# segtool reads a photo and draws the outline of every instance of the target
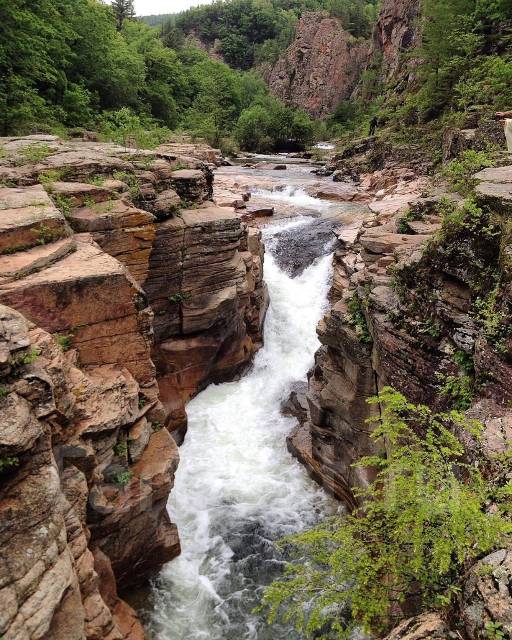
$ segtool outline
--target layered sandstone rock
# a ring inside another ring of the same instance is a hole
[[[325,117],[333,113],[340,101],[349,97],[358,81],[360,73],[368,53],[368,45],[357,40],[343,28],[341,21],[321,12],[305,12],[299,21],[294,39],[290,46],[269,72],[267,80],[272,93],[289,105],[302,109],[317,118]]]
[[[111,561],[126,565],[127,585],[136,556],[146,554],[147,542],[154,539],[150,532],[165,528],[167,537],[177,543],[176,528],[169,524],[158,486],[165,482],[170,488],[177,459],[176,447],[168,433],[164,432],[168,445],[167,467],[162,470],[162,464],[141,466],[126,456],[121,460],[120,445],[143,412],[139,405],[139,386],[127,369],[105,366],[85,371],[77,367],[77,351],[66,352],[49,334],[30,323],[19,313],[5,306],[0,306],[1,406],[4,419],[0,428],[0,519],[1,523],[0,544],[3,561],[0,567],[1,634],[7,640],[40,638],[69,640],[143,638],[143,631],[128,606],[115,597],[109,602],[102,597],[93,549],[97,555],[106,543],[88,528],[93,521],[106,522],[106,509],[97,508],[91,499],[94,494],[109,494],[109,510],[115,509],[117,500],[129,501],[148,537],[144,542],[126,550],[125,541],[134,537],[135,526],[133,518],[125,531],[110,529],[109,544],[123,549],[120,558],[114,558],[109,549],[102,555],[104,571],[112,574]],[[116,465],[131,477],[130,487],[108,478],[110,470]],[[171,558],[176,550],[170,543],[166,549],[158,547],[159,552]],[[126,632],[126,618],[132,618],[130,633]],[[149,445],[142,455],[149,455]]]
[[[385,443],[371,439],[372,426],[366,421],[378,414],[378,406],[366,402],[386,386],[394,387],[413,402],[426,404],[435,410],[468,409],[468,396],[457,395],[457,385],[467,385],[471,407],[467,415],[484,423],[483,434],[478,441],[463,433],[468,459],[492,474],[497,455],[505,454],[512,431],[510,343],[510,235],[508,219],[512,189],[511,167],[484,170],[476,176],[475,198],[482,211],[464,212],[462,198],[446,193],[418,178],[407,167],[394,167],[359,177],[361,183],[375,196],[367,214],[349,226],[336,229],[339,245],[334,258],[334,275],[330,296],[333,306],[317,327],[321,345],[308,379],[307,406],[301,405],[296,412],[300,423],[288,438],[289,449],[303,462],[312,476],[351,508],[357,505],[352,489],[366,486],[374,477],[373,469],[353,466],[363,456],[385,453]],[[484,639],[490,627],[509,632],[512,616],[512,606],[508,586],[510,578],[509,550],[502,550],[477,563],[462,580],[463,588],[453,620],[431,613],[405,621],[388,636],[389,640],[461,637],[462,626],[468,640]]]
[[[447,236],[433,237],[441,228],[441,212],[446,200],[443,194],[423,197],[427,184],[411,177],[407,171],[389,170],[361,178],[378,195],[369,208],[372,213],[351,226],[337,231],[340,246],[335,255],[331,299],[334,305],[317,327],[321,344],[309,382],[309,411],[304,425],[291,435],[288,445],[333,492],[352,505],[350,488],[367,484],[372,472],[351,466],[361,457],[375,452],[379,446],[371,439],[366,421],[376,409],[365,402],[383,386],[393,386],[413,402],[422,402],[439,409],[448,408],[451,398],[441,392],[444,380],[462,378],[466,373],[457,362],[465,353],[479,379],[490,371],[497,372],[476,393],[506,403],[510,397],[511,370],[503,351],[508,349],[509,341],[497,347],[478,319],[474,306],[476,300],[491,294],[490,284],[497,269],[507,269],[507,247],[508,229],[505,216],[512,187],[510,168],[483,171],[478,177],[482,181],[475,191],[482,208],[490,207],[497,233],[472,233],[471,225],[456,227]],[[508,423],[507,409],[479,404],[475,414],[486,425],[484,450],[499,452],[500,434]],[[501,292],[500,304],[505,306],[495,314],[504,314],[510,293],[506,286]],[[354,298],[359,306],[359,316],[354,313]],[[461,206],[460,199],[454,196],[454,207]]]
[[[180,218],[170,220],[158,227],[156,240],[151,257],[149,275],[145,285],[150,303],[155,313],[155,346],[153,354],[159,373],[159,381],[163,403],[177,419],[176,426],[182,426],[183,404],[210,382],[230,379],[247,364],[262,343],[262,324],[268,301],[266,288],[263,282],[263,248],[260,231],[248,229],[232,209],[210,206],[183,211]]]
[[[185,401],[211,380],[228,377],[247,364],[260,343],[267,296],[262,280],[263,251],[259,231],[248,229],[232,209],[220,209],[205,201],[212,196],[213,170],[199,158],[177,155],[173,146],[147,151],[100,143],[64,142],[53,136],[2,139],[0,203],[0,303],[0,350],[0,405],[5,418],[0,429],[0,544],[3,563],[0,567],[0,635],[7,640],[140,640],[144,634],[135,614],[119,597],[117,592],[140,584],[180,551],[177,531],[165,510],[178,460],[177,446],[168,429],[186,424]],[[162,374],[163,406],[156,374]]]

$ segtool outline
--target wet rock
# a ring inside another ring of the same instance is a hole
[[[274,245],[273,255],[278,265],[293,277],[298,276],[319,257],[332,251],[334,236],[333,231],[339,225],[333,220],[312,220],[310,224],[276,233],[273,239]]]

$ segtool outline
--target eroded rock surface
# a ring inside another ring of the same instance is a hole
[[[178,534],[165,509],[179,458],[171,429],[186,426],[185,401],[211,380],[229,377],[248,363],[262,341],[262,324],[267,302],[262,276],[263,248],[259,230],[248,228],[232,208],[221,209],[211,204],[213,178],[211,162],[218,163],[218,153],[207,147],[165,145],[153,152],[94,142],[64,142],[53,136],[1,139],[0,194],[0,406],[4,419],[0,427],[0,602],[0,635],[7,640],[140,640],[145,636],[135,613],[117,594],[141,583],[180,552]]]
[[[321,12],[305,12],[299,21],[293,42],[269,72],[268,81],[270,91],[289,105],[303,109],[313,117],[325,117],[334,112],[340,101],[350,96],[357,82],[368,52],[368,43],[359,41],[344,29],[340,20]]]
[[[160,478],[171,487],[178,453],[170,435],[164,430],[170,446],[168,468],[138,467],[124,452],[122,445],[131,426],[140,419],[139,386],[127,369],[105,366],[85,371],[79,368],[77,351],[65,352],[53,337],[26,320],[20,313],[0,305],[1,409],[4,419],[0,428],[0,543],[2,559],[0,566],[0,632],[6,640],[35,638],[98,639],[144,638],[143,632],[133,612],[115,596],[110,603],[102,597],[93,552],[99,553],[105,543],[89,529],[93,521],[105,522],[106,512],[96,508],[91,500],[93,495],[109,495],[109,510],[116,510],[116,501],[131,501],[132,511],[142,520],[149,539],[125,551],[125,538],[133,536],[133,519],[126,531],[111,529],[110,543],[115,540],[123,551],[117,563],[133,567],[133,554],[146,554],[147,543],[161,527],[166,529],[168,539],[177,544],[177,530],[170,522],[154,481]],[[133,617],[131,636],[125,634],[118,623],[119,609]],[[129,487],[109,477],[109,472],[115,465],[131,479]],[[108,549],[104,559],[105,571],[111,572],[112,556]],[[161,553],[170,558],[177,550],[169,544]],[[140,487],[147,487],[144,503],[139,495]]]

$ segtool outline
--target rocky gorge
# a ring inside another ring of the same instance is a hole
[[[141,583],[180,552],[179,536],[165,509],[179,458],[173,432],[179,442],[186,428],[185,401],[210,382],[229,378],[248,364],[260,344],[267,299],[262,277],[263,250],[260,231],[247,227],[231,208],[216,207],[212,201],[212,165],[201,161],[201,148],[166,147],[153,152],[79,141],[64,142],[50,135],[1,140],[5,155],[0,165],[1,249],[2,376],[1,399],[4,417],[0,440],[2,482],[0,492],[2,565],[0,587],[2,606],[0,632],[6,640],[26,638],[140,638],[145,635],[133,610],[119,598],[118,591]]]
[[[315,176],[308,161],[291,157],[245,158],[245,165],[223,166],[213,149],[171,144],[152,151],[36,136],[1,141],[10,154],[1,166],[3,226],[0,289],[4,357],[1,400],[6,418],[2,431],[2,590],[4,638],[167,638],[201,629],[212,638],[239,637],[250,624],[263,639],[268,629],[252,612],[255,596],[283,562],[274,543],[282,534],[301,530],[338,509],[330,494],[350,508],[357,506],[354,490],[372,481],[371,471],[353,466],[363,456],[380,452],[366,422],[379,408],[365,401],[390,385],[414,400],[447,410],[455,399],[446,380],[472,385],[469,415],[486,425],[483,440],[472,448],[475,463],[492,465],[493,456],[507,450],[509,417],[507,359],[471,306],[476,296],[494,295],[485,285],[498,263],[506,268],[506,219],[512,187],[509,165],[478,173],[475,199],[497,230],[482,239],[480,227],[447,229],[445,213],[463,207],[463,200],[421,172],[422,161],[404,162],[403,153],[383,159],[372,140],[361,140],[328,161],[327,178]],[[409,619],[389,635],[396,638],[483,638],[489,624],[508,625],[512,603],[506,593],[507,548],[469,568],[453,619],[433,613]],[[151,612],[143,605],[144,628],[137,613],[122,599],[181,553],[154,582]],[[285,451],[286,446],[324,490],[316,489]],[[272,626],[272,638],[290,637],[289,627]],[[269,302],[267,284],[272,297],[263,351],[263,325]],[[267,246],[266,285],[263,280],[263,239]],[[239,382],[232,382],[244,371],[257,353],[253,368]],[[184,442],[180,467],[177,444]],[[505,306],[492,311],[504,318]]]

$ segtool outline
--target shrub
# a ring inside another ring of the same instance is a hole
[[[103,138],[121,144],[126,147],[145,148],[153,148],[169,140],[171,133],[169,129],[159,126],[158,123],[150,118],[145,117],[135,114],[129,107],[124,107],[116,111],[111,111],[103,113],[99,121],[99,128]]]
[[[353,326],[360,341],[364,344],[371,344],[372,340],[364,310],[363,303],[357,293],[353,293],[355,294],[349,299],[348,304],[349,313],[345,317],[346,321],[352,326]]]
[[[457,376],[439,377],[442,384],[440,391],[441,395],[449,399],[451,407],[456,410],[464,411],[470,408],[473,397],[473,381],[471,377],[467,375]]]
[[[71,335],[65,335],[55,334],[55,336],[54,337],[57,343],[61,348],[63,352],[68,352],[71,347],[71,343],[73,336]]]
[[[126,442],[119,442],[119,443],[115,445],[114,450],[115,455],[121,457],[125,457],[128,451],[128,447]]]
[[[454,189],[463,195],[468,195],[474,188],[476,183],[473,177],[481,169],[493,166],[493,161],[489,153],[482,151],[466,150],[456,159],[447,164],[444,170],[444,174],[450,182]]]
[[[400,394],[386,387],[379,396],[370,400],[371,404],[380,404],[381,415],[368,421],[376,426],[371,438],[387,449],[387,456],[365,458],[357,466],[375,468],[375,480],[357,494],[364,506],[348,517],[331,519],[312,530],[285,540],[296,556],[296,562],[289,564],[286,573],[265,590],[262,606],[268,609],[270,622],[279,617],[292,621],[310,637],[348,638],[356,626],[380,634],[398,622],[400,606],[411,594],[425,608],[444,607],[458,590],[457,581],[466,563],[504,544],[512,526],[499,509],[494,514],[485,510],[492,490],[478,469],[464,463],[464,445],[454,433],[469,432],[477,438],[482,426],[457,412],[434,414],[425,406],[411,404]],[[352,617],[342,620],[342,614],[349,611]]]
[[[129,471],[125,471],[118,473],[114,478],[114,482],[118,485],[123,487],[129,484],[132,479],[134,475],[133,472]]]

